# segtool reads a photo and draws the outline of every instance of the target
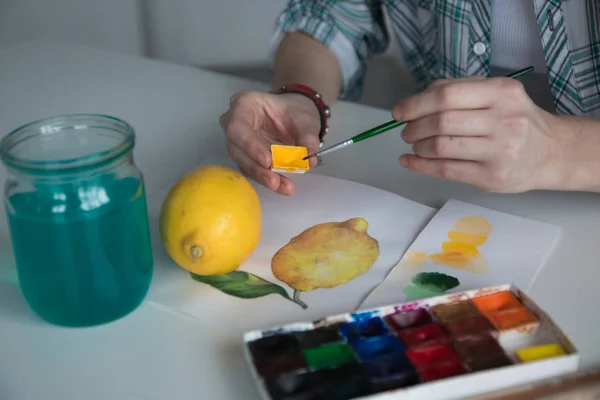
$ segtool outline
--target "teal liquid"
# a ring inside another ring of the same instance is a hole
[[[116,320],[134,310],[143,300],[147,292],[152,278],[153,262],[145,194],[143,182],[134,178],[117,179],[113,176],[104,176],[84,184],[64,184],[46,185],[33,192],[13,194],[6,203],[20,286],[26,301],[39,316],[50,323],[67,326],[91,326]]]

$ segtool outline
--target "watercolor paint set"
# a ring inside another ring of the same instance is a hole
[[[507,285],[462,292],[327,317],[313,322],[300,322],[265,330],[244,333],[244,348],[248,364],[263,398],[271,400],[346,399],[459,399],[577,371],[580,357],[570,341],[546,313],[514,285]]]

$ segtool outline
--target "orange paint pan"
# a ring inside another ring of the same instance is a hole
[[[509,291],[503,291],[497,293],[476,298],[471,299],[472,303],[478,308],[480,312],[487,312],[504,310],[508,309],[521,307],[522,305],[519,300],[515,297],[513,293]]]
[[[533,323],[538,322],[535,316],[525,307],[517,307],[517,308],[485,313],[486,317],[490,320],[497,329],[502,330],[507,330]]]

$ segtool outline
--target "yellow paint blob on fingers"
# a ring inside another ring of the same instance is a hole
[[[300,146],[272,145],[271,144],[272,162],[271,170],[275,172],[294,173],[303,173],[309,170],[309,160],[303,160],[308,154],[306,147]]]

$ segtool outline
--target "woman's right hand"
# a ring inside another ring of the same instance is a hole
[[[220,124],[226,136],[229,155],[236,163],[243,174],[270,189],[284,195],[293,195],[295,190],[293,182],[289,179],[270,170],[271,162],[270,144],[294,145],[307,147],[309,154],[318,151],[319,143],[320,117],[316,105],[309,99],[301,95],[292,93],[280,94],[274,94],[261,92],[239,92],[232,96],[229,109],[219,119]],[[311,168],[317,163],[314,157],[310,159]]]

